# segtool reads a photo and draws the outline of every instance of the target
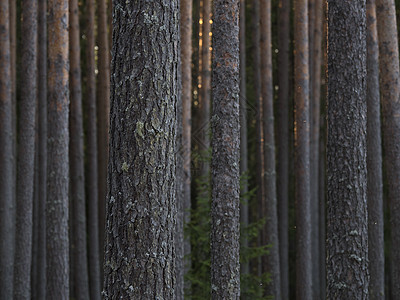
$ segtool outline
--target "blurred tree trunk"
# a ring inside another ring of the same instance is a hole
[[[383,140],[385,152],[384,161],[386,172],[386,177],[388,188],[388,201],[390,213],[391,249],[390,257],[391,279],[391,298],[396,299],[400,298],[400,251],[396,250],[400,248],[400,151],[399,146],[400,140],[400,99],[399,62],[398,45],[395,4],[393,0],[376,0],[376,6],[380,61],[379,60],[381,78],[381,82],[383,129]]]
[[[364,0],[359,0],[350,2],[329,0],[328,5],[328,136],[327,154],[328,166],[327,172],[328,182],[327,274],[327,299],[368,299],[368,286],[369,282],[368,263],[367,183],[366,140],[367,123],[366,80],[366,9]]]
[[[270,245],[268,255],[262,256],[262,273],[271,272],[271,280],[265,289],[266,296],[272,296],[277,299],[281,298],[279,246],[276,188],[275,144],[274,135],[273,89],[272,68],[271,20],[271,2],[267,0],[260,1],[260,24],[261,28],[260,35],[261,63],[261,89],[263,105],[263,122],[264,144],[264,169],[265,167],[264,183],[265,193],[260,210],[261,218],[265,219],[265,224],[262,231],[262,245]]]
[[[240,179],[239,160],[240,156],[239,89],[239,0],[213,0],[213,68],[212,84],[213,106],[212,141],[212,160],[211,165],[212,173],[211,236],[211,290],[213,299],[239,299],[240,295],[239,237],[239,207]]]
[[[14,269],[14,298],[19,299],[31,299],[31,281],[30,272],[32,259],[33,206],[35,147],[35,127],[37,92],[37,48],[38,44],[37,27],[37,16],[38,8],[36,0],[24,0],[21,4],[22,11],[21,16],[21,56],[21,94],[19,114],[18,155],[17,169],[16,216],[16,239]]]
[[[0,26],[2,29],[0,32],[0,66],[1,70],[0,75],[0,150],[0,186],[0,261],[0,299],[8,300],[13,298],[13,246],[14,242],[13,199],[13,187],[15,183],[13,181],[13,152],[12,119],[12,82],[10,48],[10,41],[9,4],[8,0],[0,0]]]
[[[176,180],[175,176],[176,154],[176,107],[179,90],[178,74],[179,54],[179,2],[175,0],[167,2],[127,2],[123,0],[116,0],[113,14],[112,87],[109,173],[108,179],[107,224],[106,231],[104,299],[175,299],[175,253],[174,234],[176,227]]]

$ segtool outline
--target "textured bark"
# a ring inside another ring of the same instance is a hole
[[[212,158],[211,167],[212,173],[211,238],[211,281],[212,299],[239,299],[240,295],[239,239],[239,195],[240,191],[239,174],[240,137],[239,112],[239,0],[213,0],[213,74],[212,78],[213,104],[212,131]]]
[[[381,84],[383,128],[383,141],[385,152],[384,162],[388,187],[388,201],[390,213],[391,249],[396,249],[391,251],[390,257],[391,279],[391,295],[393,299],[400,298],[400,251],[395,250],[400,248],[400,151],[399,147],[400,141],[400,101],[399,62],[398,45],[395,4],[393,0],[376,0],[376,7],[379,43]]]
[[[179,152],[182,156],[183,160],[183,194],[182,201],[183,225],[187,224],[190,220],[191,198],[191,123],[192,80],[191,67],[192,61],[191,57],[192,53],[192,0],[181,1],[181,12],[180,16],[181,24],[181,55],[182,89],[181,93],[182,109],[182,125],[183,129],[182,136],[182,147]],[[184,235],[183,246],[183,252],[184,258],[189,257],[191,250],[190,237]],[[184,273],[180,275],[182,282],[184,282],[182,276],[190,270],[190,259],[183,259],[184,266],[183,271]],[[186,282],[184,287],[188,289],[190,288]],[[176,299],[181,299],[178,294]],[[179,276],[177,272],[177,277]]]
[[[12,119],[11,70],[10,58],[9,5],[8,0],[1,0],[0,5],[0,53],[0,111],[0,170],[0,241],[0,298],[5,300],[12,299],[13,295],[13,253],[14,233],[13,208],[13,161]]]
[[[36,299],[45,299],[46,295],[46,214],[47,172],[47,42],[47,0],[40,0],[38,4],[38,113],[37,111],[38,119],[38,179],[38,237],[37,242],[38,246],[37,259],[37,265],[35,277],[35,289],[36,293],[32,296]]]
[[[104,257],[105,223],[105,204],[107,193],[107,170],[109,150],[109,123],[110,101],[110,65],[109,42],[109,37],[107,29],[108,22],[107,21],[107,4],[106,0],[98,0],[98,58],[98,70],[97,103],[98,144],[98,186],[99,192],[98,196],[99,226],[99,240],[100,260],[103,261]],[[102,275],[103,275],[103,265],[102,262],[100,266]]]
[[[366,92],[366,9],[364,0],[359,0],[350,2],[328,0],[328,138],[327,153],[328,167],[327,172],[328,176],[327,271],[327,299],[368,299],[368,286],[369,282],[368,265],[368,238],[367,201],[366,126],[367,109]]]
[[[294,61],[295,83],[295,157],[295,192],[296,214],[296,299],[312,299],[312,266],[311,221],[310,180],[310,119],[309,64],[308,23],[307,0],[295,1],[294,7],[295,15],[294,19],[296,27],[294,32],[295,42],[295,57]]]
[[[279,0],[278,30],[278,82],[279,86],[278,95],[278,123],[279,133],[277,137],[277,189],[279,242],[281,282],[282,299],[289,299],[289,224],[288,220],[289,190],[289,71],[289,67],[290,63],[289,58],[290,34],[290,0]]]
[[[367,0],[367,105],[367,158],[368,180],[367,187],[368,209],[368,247],[370,280],[369,289],[369,293],[370,299],[380,299],[384,298],[384,229],[383,204],[382,158],[381,139],[380,108],[379,77],[379,56],[377,26],[375,0]]]
[[[247,146],[247,108],[246,85],[246,57],[245,16],[246,5],[245,0],[241,0],[240,5],[239,36],[240,44],[239,48],[240,54],[240,172],[241,176],[247,176],[248,168],[248,161],[247,157],[248,153]],[[246,228],[249,222],[249,214],[248,199],[242,196],[241,198],[240,215],[240,223]],[[248,183],[246,177],[242,177],[243,179],[242,187],[241,191],[242,195],[246,195],[248,192]],[[241,274],[249,274],[249,266],[248,262],[241,263]],[[246,237],[242,241],[242,247],[248,247],[248,241]]]
[[[97,140],[97,125],[96,86],[95,63],[95,5],[94,0],[86,0],[86,35],[87,39],[86,54],[87,79],[86,86],[86,97],[85,105],[87,117],[87,174],[86,178],[88,201],[88,245],[89,289],[90,299],[100,299],[101,295],[100,272],[99,241],[98,203],[98,163]]]
[[[87,247],[86,214],[84,163],[83,126],[82,103],[81,77],[80,56],[80,38],[78,0],[69,0],[70,24],[69,30],[70,68],[70,120],[70,143],[69,148],[70,170],[70,187],[72,210],[70,226],[72,230],[72,269],[74,297],[78,299],[89,299],[89,293]]]
[[[69,139],[68,128],[69,103],[68,80],[69,65],[68,58],[68,0],[50,0],[48,4],[48,45],[51,45],[48,49],[48,135],[47,146],[48,150],[47,163],[47,191],[46,214],[46,247],[47,275],[46,298],[51,299],[69,299],[69,263],[68,252],[69,248],[68,227],[68,189],[69,185],[68,144]]]
[[[31,269],[32,255],[33,202],[34,167],[35,155],[35,125],[36,111],[37,89],[37,47],[38,43],[37,36],[37,1],[33,0],[26,0],[21,3],[22,10],[21,17],[21,35],[22,41],[21,48],[21,93],[19,115],[18,149],[16,205],[17,211],[16,218],[16,240],[14,270],[14,298],[19,299],[31,299],[31,273],[26,271]]]
[[[262,258],[262,273],[269,272],[271,275],[271,282],[265,288],[265,294],[273,297],[277,299],[281,299],[280,271],[279,248],[277,207],[276,188],[275,144],[274,137],[273,87],[272,72],[272,55],[271,32],[271,1],[267,0],[260,1],[260,24],[261,28],[260,39],[261,61],[261,89],[263,105],[263,125],[264,143],[263,147],[264,153],[264,184],[265,192],[260,211],[261,217],[266,220],[262,233],[262,245],[269,245],[269,254]]]
[[[179,28],[179,10],[178,1],[161,2],[124,1],[114,1],[113,26],[112,74],[112,102],[110,124],[110,152],[109,163],[106,240],[104,274],[105,274],[104,299],[122,298],[127,299],[175,299],[175,250],[174,237],[176,217],[176,180],[175,176],[176,136],[176,107],[179,89],[178,82]]]
[[[325,143],[326,130],[324,130],[320,137],[320,141],[319,170],[319,192],[319,225],[319,248],[320,256],[319,254],[320,272],[320,299],[322,300],[326,299],[326,211],[325,213],[326,207],[325,203],[326,201],[326,141]],[[326,122],[324,117],[321,116],[321,120],[320,123],[323,124]],[[326,128],[326,126],[322,127]]]

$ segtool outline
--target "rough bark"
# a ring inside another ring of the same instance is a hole
[[[278,82],[279,86],[278,95],[278,123],[279,133],[277,137],[277,189],[279,242],[281,282],[282,299],[289,299],[289,224],[288,220],[289,190],[289,74],[290,72],[289,67],[290,63],[289,58],[290,34],[290,0],[279,0],[278,30]]]
[[[265,192],[260,211],[261,215],[260,217],[265,219],[265,224],[262,233],[262,245],[270,245],[268,255],[262,257],[262,273],[269,272],[271,275],[271,282],[265,288],[265,294],[273,297],[277,299],[281,299],[280,271],[279,248],[277,207],[276,188],[275,144],[274,135],[273,89],[272,68],[271,20],[271,1],[267,0],[260,1],[260,24],[261,28],[260,37],[261,62],[261,89],[263,105],[263,126],[264,142],[263,147],[264,153],[264,184]]]
[[[181,56],[182,88],[181,92],[182,110],[182,125],[183,129],[182,136],[182,147],[179,152],[182,156],[183,160],[183,195],[182,200],[183,225],[187,224],[190,220],[191,198],[191,123],[192,80],[191,66],[192,62],[192,7],[193,5],[192,0],[181,1],[181,12],[180,16],[181,24]],[[183,246],[183,252],[184,258],[189,257],[191,250],[190,237],[184,235]],[[190,267],[190,259],[184,259],[183,275],[189,271]],[[190,289],[187,283],[185,283],[185,289]]]
[[[294,61],[295,85],[295,159],[295,192],[296,214],[296,299],[312,299],[313,292],[312,283],[312,266],[311,221],[310,180],[310,96],[309,65],[308,22],[308,11],[307,0],[295,1],[294,7],[295,15],[294,19],[295,23],[295,29],[294,33],[295,41],[295,57]]]
[[[86,35],[87,39],[86,54],[87,79],[86,86],[86,97],[85,105],[87,117],[87,174],[86,178],[88,202],[88,243],[89,289],[90,299],[100,299],[101,295],[100,272],[99,241],[98,203],[98,163],[97,140],[97,121],[96,90],[95,59],[95,5],[94,0],[87,0],[86,5]]]
[[[384,163],[386,172],[385,172],[388,188],[388,201],[390,213],[391,249],[399,249],[400,245],[400,151],[398,146],[400,142],[400,101],[399,62],[398,45],[395,4],[393,0],[376,0],[376,8],[379,42],[381,85],[382,113],[383,121],[382,125],[383,131],[383,143],[385,151]],[[391,288],[392,298],[396,299],[400,297],[400,251],[392,250],[390,255],[391,281]]]
[[[106,240],[104,274],[105,274],[104,299],[125,298],[156,299],[175,299],[175,251],[174,236],[176,217],[176,181],[175,177],[176,135],[176,107],[179,89],[178,82],[179,30],[179,10],[178,1],[161,2],[124,1],[118,0],[114,2],[113,25],[112,78],[112,102],[110,124],[110,152],[109,163]]]
[[[21,13],[21,36],[22,40],[21,49],[21,93],[19,115],[18,149],[16,207],[17,211],[16,218],[16,229],[14,273],[14,298],[21,299],[31,299],[31,273],[26,271],[31,269],[32,255],[33,202],[34,167],[35,157],[35,125],[36,111],[37,89],[37,47],[38,43],[37,36],[37,1],[33,0],[26,0],[21,3],[22,12]]]
[[[12,128],[12,108],[11,79],[10,47],[9,4],[8,0],[4,0],[0,2],[0,53],[0,111],[0,170],[1,168],[0,177],[0,248],[0,299],[12,299],[13,295],[13,253],[14,233],[13,208],[13,151]]]
[[[213,104],[212,131],[212,158],[211,167],[212,173],[211,236],[211,281],[212,299],[240,299],[239,235],[239,195],[240,191],[239,176],[240,135],[239,114],[239,0],[213,0],[213,74],[212,78]]]
[[[320,137],[320,141],[319,170],[319,188],[318,192],[319,204],[319,235],[319,248],[320,256],[319,254],[320,272],[320,300],[326,300],[326,235],[326,204],[325,206],[326,198],[326,141],[325,143],[326,130],[324,130]],[[325,117],[321,117],[321,124],[325,124]],[[322,127],[326,128],[326,126]]]
[[[367,106],[366,93],[366,9],[364,0],[359,0],[350,2],[328,0],[328,134],[327,157],[328,167],[327,172],[328,176],[327,271],[327,299],[368,299],[368,286],[369,282],[368,265],[368,233],[367,210],[367,196],[366,129]]]
[[[69,105],[68,74],[69,70],[68,53],[68,0],[50,0],[48,4],[48,45],[51,45],[48,49],[48,134],[47,147],[48,151],[47,162],[47,191],[46,214],[46,254],[47,268],[46,273],[47,277],[46,298],[51,299],[69,299],[69,262],[68,253],[69,249],[68,226],[68,198],[69,176],[68,141],[69,143],[68,125]]]
[[[368,247],[370,280],[369,289],[369,293],[370,299],[380,299],[384,298],[384,230],[383,203],[382,159],[381,139],[380,104],[379,81],[379,56],[377,26],[375,0],[367,0],[366,8],[367,10],[367,160],[368,178],[367,187],[368,209]]]

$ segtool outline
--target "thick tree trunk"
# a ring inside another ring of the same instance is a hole
[[[69,139],[68,128],[69,103],[68,76],[69,69],[68,56],[68,0],[50,0],[48,4],[48,24],[49,28],[48,35],[48,77],[48,148],[46,220],[46,246],[47,276],[46,299],[69,299],[69,262],[68,253],[69,249],[68,226],[68,198],[69,176],[68,143]]]
[[[99,241],[98,203],[98,163],[97,140],[97,125],[96,86],[95,63],[95,5],[94,0],[86,0],[86,14],[87,18],[86,29],[87,44],[86,49],[86,65],[87,69],[86,98],[87,130],[87,174],[86,178],[88,201],[88,237],[89,289],[90,299],[100,299],[101,295],[100,272]]]
[[[379,43],[381,84],[383,127],[383,140],[385,152],[384,162],[386,171],[386,176],[388,187],[388,201],[390,213],[391,243],[391,259],[390,263],[391,273],[391,295],[393,299],[400,298],[400,251],[397,251],[400,247],[400,151],[398,146],[400,142],[400,101],[399,62],[398,45],[395,4],[393,0],[376,0],[376,7]]]
[[[270,245],[268,255],[262,256],[262,273],[270,272],[271,276],[271,281],[265,288],[265,295],[272,296],[277,299],[281,297],[279,247],[277,205],[276,190],[275,142],[274,137],[273,87],[272,74],[272,55],[271,32],[271,2],[267,0],[260,1],[260,20],[261,32],[260,36],[261,62],[261,89],[263,105],[264,161],[264,166],[265,170],[264,177],[264,184],[265,192],[264,197],[260,211],[261,218],[265,219],[265,224],[262,233],[262,245]]]
[[[109,163],[106,242],[104,272],[105,276],[104,291],[104,298],[175,299],[175,250],[174,237],[176,217],[176,181],[175,177],[176,135],[176,107],[179,89],[178,83],[179,29],[179,1],[157,2],[128,2],[122,0],[116,0],[114,4],[113,23],[112,94],[110,150]]]
[[[367,196],[366,129],[367,108],[366,95],[366,15],[365,0],[359,0],[350,2],[329,0],[328,5],[328,135],[327,157],[328,161],[328,211],[327,246],[327,299],[368,299],[368,286],[369,282],[368,265],[368,233],[367,210]]]
[[[0,173],[0,248],[0,298],[5,300],[12,299],[13,295],[13,246],[14,241],[13,200],[13,188],[14,184],[13,179],[13,151],[12,128],[12,94],[10,45],[9,4],[8,0],[2,0],[0,3],[0,26],[2,29],[0,32],[0,129],[0,168],[2,171]]]
[[[239,299],[240,295],[239,239],[239,195],[240,191],[239,174],[240,137],[239,112],[239,0],[213,0],[213,72],[212,81],[213,103],[212,142],[212,177],[211,234],[211,281],[212,299]]]
[[[277,137],[277,191],[279,231],[280,261],[281,283],[282,299],[289,299],[289,224],[288,220],[289,176],[289,74],[290,72],[289,68],[290,64],[289,57],[290,35],[290,0],[280,0],[279,4],[278,27],[278,82],[279,86],[278,95],[278,123],[279,133]]]
[[[382,157],[380,109],[379,76],[379,56],[377,26],[375,0],[367,0],[367,85],[367,157],[368,179],[367,189],[368,207],[368,246],[370,279],[369,292],[370,299],[380,299],[384,298],[385,291],[384,280],[384,228],[383,205]]]
[[[21,94],[19,114],[19,122],[18,149],[16,206],[17,210],[16,218],[16,240],[14,270],[14,298],[19,299],[31,299],[31,294],[30,273],[32,258],[33,199],[34,170],[35,154],[35,127],[37,91],[37,47],[38,43],[37,28],[37,10],[38,8],[36,0],[26,0],[21,3],[22,9],[21,17],[22,21],[21,27],[22,47],[21,52],[22,56],[21,61]]]

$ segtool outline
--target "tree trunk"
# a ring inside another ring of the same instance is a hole
[[[290,72],[289,67],[290,63],[289,58],[290,34],[290,0],[279,0],[278,28],[278,82],[279,86],[278,95],[278,123],[279,133],[277,137],[277,145],[278,149],[277,154],[277,189],[279,232],[280,260],[281,283],[282,299],[289,299],[289,224],[288,219],[289,215],[288,211],[289,185],[289,76]]]
[[[368,242],[367,197],[366,128],[367,106],[366,95],[366,9],[364,0],[359,0],[350,2],[328,0],[328,7],[328,116],[328,144],[327,148],[328,170],[328,217],[327,240],[327,299],[368,299],[368,285],[369,281],[368,266]]]
[[[0,168],[2,171],[0,173],[0,248],[0,299],[12,299],[13,295],[13,253],[14,233],[13,208],[13,156],[12,117],[12,90],[11,71],[10,48],[9,4],[8,0],[2,0],[0,3],[0,26],[2,29],[0,32],[0,129]]]
[[[213,13],[213,74],[212,78],[213,100],[212,145],[212,187],[211,224],[211,281],[212,299],[239,299],[240,295],[239,239],[239,195],[240,191],[239,176],[240,127],[239,120],[239,0],[214,0]]]
[[[276,187],[275,145],[274,136],[273,88],[272,73],[272,55],[271,32],[271,2],[268,0],[262,0],[260,3],[261,36],[260,34],[261,63],[261,78],[263,109],[264,156],[264,165],[265,171],[264,182],[265,194],[260,211],[261,217],[266,220],[262,233],[262,245],[270,245],[269,250],[269,254],[262,257],[262,273],[271,272],[271,282],[265,287],[265,295],[272,296],[277,299],[281,299],[280,270],[279,249],[278,226],[277,208]]]
[[[86,175],[88,202],[88,230],[89,286],[90,299],[100,299],[101,295],[100,272],[99,241],[98,202],[98,163],[97,140],[97,127],[96,86],[95,63],[95,5],[94,0],[87,0],[86,15],[87,15],[86,32],[87,41],[86,52],[87,81],[86,88],[87,139],[87,177]]]
[[[21,61],[21,94],[19,114],[19,122],[18,149],[16,206],[17,210],[16,218],[16,240],[14,270],[14,298],[21,299],[30,299],[31,295],[30,272],[32,259],[33,197],[34,172],[35,152],[35,125],[36,111],[37,89],[37,47],[38,43],[37,28],[37,1],[33,0],[25,0],[21,3],[22,11],[21,18],[22,22],[21,27],[21,33],[22,47],[21,52],[22,56]]]
[[[53,299],[69,299],[69,262],[68,253],[69,249],[68,226],[68,183],[69,176],[68,143],[69,139],[68,128],[69,103],[68,78],[69,65],[68,60],[68,0],[49,0],[48,5],[48,22],[50,30],[48,32],[48,74],[48,164],[46,215],[47,285],[46,292],[46,298]]]
[[[176,107],[179,89],[178,82],[179,30],[179,8],[178,1],[137,3],[118,0],[114,2],[113,26],[112,91],[111,125],[107,212],[106,244],[104,273],[105,277],[104,298],[175,299],[175,252],[174,237],[176,217],[176,181],[175,177],[176,135]]]

